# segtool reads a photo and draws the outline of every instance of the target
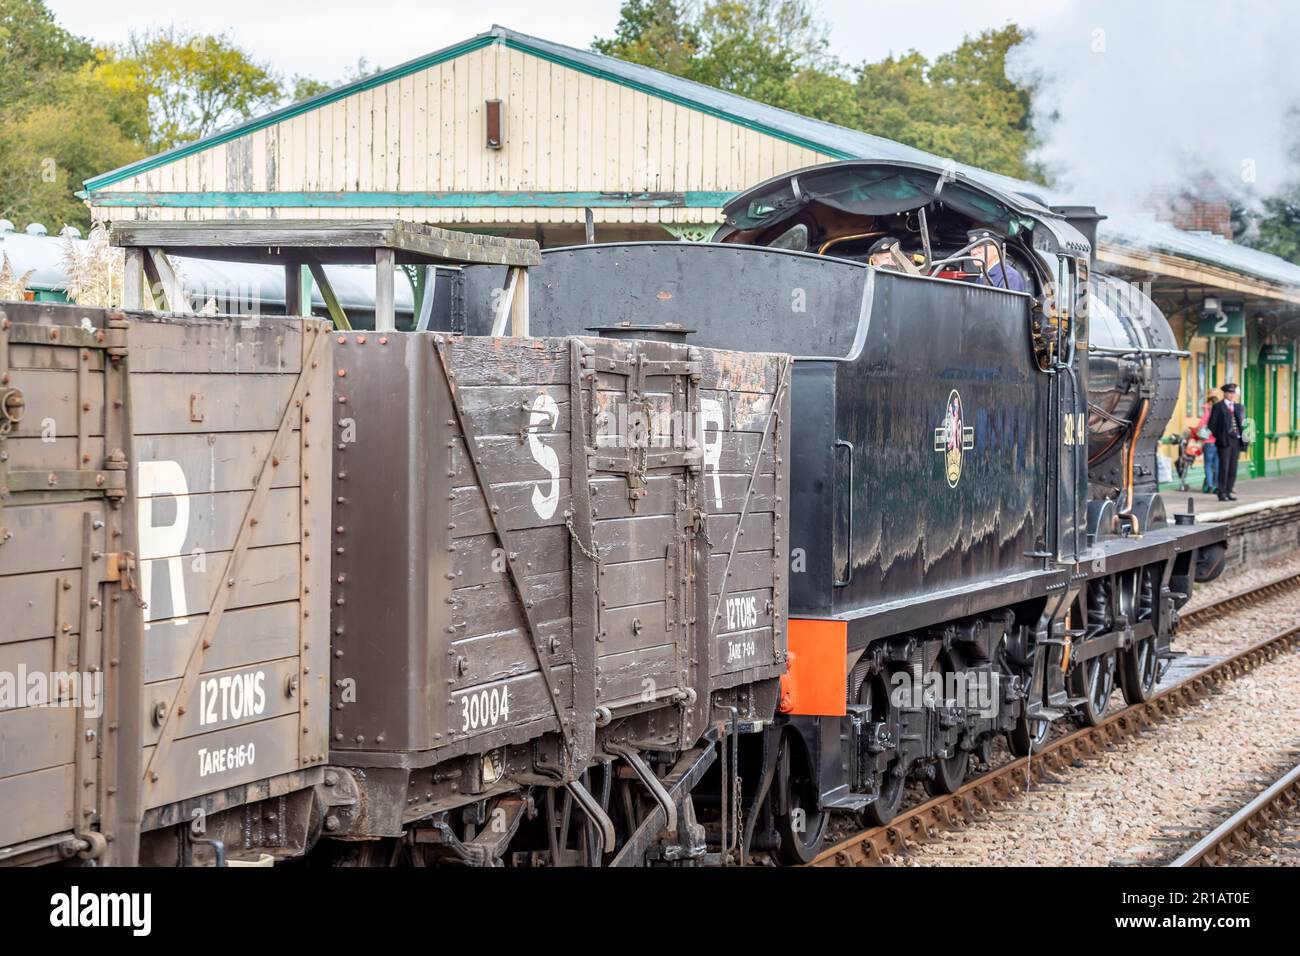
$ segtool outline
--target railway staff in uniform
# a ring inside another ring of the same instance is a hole
[[[1211,409],[1207,426],[1213,436],[1218,455],[1218,501],[1237,500],[1234,491],[1239,456],[1246,446],[1243,438],[1244,430],[1244,412],[1237,396],[1238,388],[1235,383],[1227,383],[1222,388],[1223,399]]]
[[[977,282],[995,287],[1021,292],[1027,291],[1024,280],[1019,271],[1008,263],[1003,262],[996,234],[987,228],[968,231],[968,241],[976,243],[970,250],[970,255],[984,265]]]
[[[890,235],[876,240],[868,250],[868,264],[876,268],[894,271],[903,271],[894,258],[893,250],[898,244],[898,240]]]

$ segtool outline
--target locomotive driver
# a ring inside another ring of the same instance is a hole
[[[970,255],[984,265],[977,283],[1020,292],[1026,291],[1024,280],[1020,273],[1011,265],[1002,261],[996,234],[987,229],[977,229],[967,232],[968,241],[976,243],[970,250]]]

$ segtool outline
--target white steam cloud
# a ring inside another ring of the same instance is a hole
[[[1275,0],[1070,0],[1058,16],[1039,21],[1030,40],[1012,51],[1007,71],[1016,82],[1035,84],[1034,123],[1042,142],[1035,159],[1044,165],[1052,184],[1078,200],[1115,213],[1130,211],[1184,190],[1208,187],[1251,205],[1296,185],[1300,177],[1300,5]]]

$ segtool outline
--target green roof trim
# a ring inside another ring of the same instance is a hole
[[[315,109],[421,71],[495,43],[615,84],[648,94],[836,159],[857,158],[855,154],[822,142],[806,139],[654,85],[637,81],[578,61],[532,44],[517,34],[494,30],[387,70],[307,99],[243,124],[105,173],[84,181],[86,192],[92,192],[194,154],[291,119]]]
[[[438,208],[487,208],[496,207],[537,208],[721,208],[736,194],[724,191],[650,192],[604,192],[588,191],[558,192],[534,191],[422,192],[211,192],[107,192],[83,193],[93,205],[105,207],[226,208],[372,208],[397,207]]]

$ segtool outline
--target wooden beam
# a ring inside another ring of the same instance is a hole
[[[151,276],[165,298],[167,309],[172,312],[185,314],[191,312],[182,280],[176,272],[170,260],[162,250],[157,248],[149,248],[145,262],[147,271],[152,264]]]
[[[511,335],[516,336],[529,336],[529,270],[521,267],[512,267],[511,271],[517,274],[516,290],[511,305]]]
[[[320,290],[328,312],[335,328],[339,330],[348,331],[352,329],[350,322],[322,266],[318,263],[312,261],[309,265],[310,273],[315,280],[316,285]]]
[[[123,299],[123,308],[130,310],[139,310],[143,308],[144,274],[143,262],[145,253],[143,248],[129,248],[125,252]]]
[[[285,312],[286,316],[302,316],[301,277],[301,264],[295,261],[284,265],[284,290]]]
[[[374,252],[376,272],[375,315],[375,331],[395,331],[395,257],[392,248],[376,248]]]
[[[502,336],[506,334],[507,322],[513,317],[513,303],[518,282],[517,270],[513,269],[507,270],[506,282],[496,308],[490,333],[493,336]]]

